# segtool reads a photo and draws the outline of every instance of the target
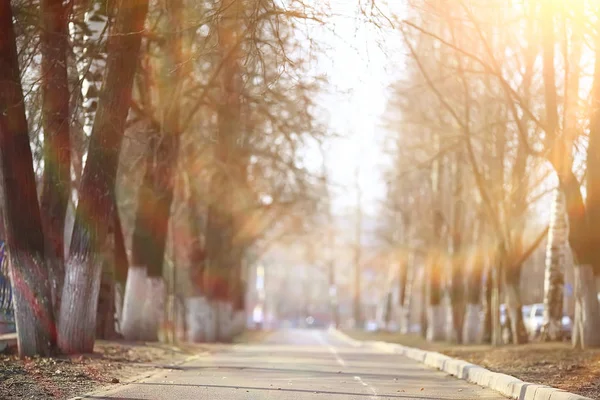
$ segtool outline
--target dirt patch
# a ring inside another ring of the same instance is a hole
[[[479,365],[492,371],[508,374],[527,382],[546,385],[600,400],[600,349],[594,349],[582,351],[572,349],[569,343],[531,343],[526,345],[494,347],[484,345],[468,346],[454,345],[447,343],[430,343],[417,335],[403,335],[392,333],[376,333],[354,332],[344,332],[357,340],[367,340],[384,341],[438,352]]]
[[[10,355],[0,355],[0,398],[8,400],[17,399],[66,399],[92,391],[111,384],[117,384],[142,374],[151,372],[160,368],[166,368],[204,350],[202,346],[192,345],[173,346],[155,343],[149,344],[138,343],[97,341],[93,354],[71,357],[43,358],[32,358],[20,360]]]

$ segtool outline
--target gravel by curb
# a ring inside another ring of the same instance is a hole
[[[371,344],[387,352],[400,354],[429,366],[438,369],[456,377],[494,390],[512,399],[521,400],[591,400],[593,399],[547,386],[528,383],[509,375],[493,372],[474,364],[435,352],[426,351],[397,344],[382,342],[362,342],[366,344]],[[359,342],[336,330],[331,330],[336,336],[354,346],[359,346]]]

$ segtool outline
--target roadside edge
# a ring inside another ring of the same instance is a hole
[[[592,399],[548,386],[529,383],[509,375],[490,371],[477,365],[458,359],[453,358],[440,353],[423,350],[392,343],[376,341],[377,342],[362,342],[369,343],[382,350],[391,353],[399,354],[462,379],[496,391],[512,399],[519,400],[592,400]],[[339,338],[349,343],[359,342],[333,327],[330,331]]]
[[[345,334],[334,327],[331,326],[328,328],[328,332],[337,338],[337,339],[347,343],[351,346],[354,347],[362,347],[364,343],[364,342],[354,339]]]
[[[155,367],[151,370],[127,379],[115,384],[110,384],[102,388],[67,399],[70,400],[81,400],[114,394],[121,390],[125,386],[143,381],[147,379],[150,379],[163,373],[170,368],[176,369],[177,367],[195,360],[209,353],[207,350],[198,354],[190,356],[166,366]]]

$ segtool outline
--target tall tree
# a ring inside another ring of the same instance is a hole
[[[120,150],[125,128],[125,123],[130,106],[133,82],[148,6],[148,0],[131,1],[120,0],[118,4],[113,35],[109,38],[106,77],[101,95],[89,145],[87,160],[83,173],[75,223],[72,236],[69,258],[66,264],[66,276],[59,318],[58,344],[62,351],[69,353],[89,352],[93,351],[96,320],[96,311],[104,251],[107,245],[108,229],[106,222],[113,217],[115,182]]]
[[[230,340],[226,332],[222,332],[223,325],[227,323],[229,313],[227,309],[231,302],[229,285],[232,277],[233,263],[232,254],[234,239],[234,219],[233,215],[236,211],[235,191],[236,185],[239,181],[239,150],[241,127],[241,73],[240,64],[243,56],[240,45],[242,38],[241,28],[245,20],[245,6],[243,2],[232,0],[223,0],[219,4],[222,11],[216,26],[218,38],[218,53],[222,66],[219,76],[220,90],[217,109],[217,136],[213,155],[218,164],[210,183],[210,203],[208,211],[206,231],[206,247],[207,253],[204,283],[207,297],[214,304],[216,337],[220,340]]]
[[[63,0],[42,0],[40,9],[42,24],[41,42],[42,62],[42,121],[44,136],[43,152],[44,168],[43,185],[41,199],[41,212],[46,242],[45,246],[52,292],[52,300],[55,314],[58,315],[64,277],[64,259],[65,249],[64,240],[65,218],[71,190],[70,163],[70,98],[67,68],[67,59],[68,37],[67,31],[68,13]]]
[[[167,237],[168,226],[174,190],[174,177],[178,157],[180,137],[180,110],[183,69],[182,48],[182,32],[183,0],[173,0],[165,4],[166,18],[165,52],[162,68],[162,77],[159,84],[160,114],[160,131],[152,133],[149,139],[145,159],[145,173],[138,194],[138,203],[132,245],[132,268],[144,268],[147,273],[147,288],[141,293],[126,292],[125,304],[136,309],[127,311],[141,314],[140,327],[125,320],[123,335],[128,339],[157,340],[165,302],[166,291],[163,275],[163,266]],[[131,278],[138,276],[132,273]]]
[[[544,312],[542,330],[542,340],[561,340],[563,332],[562,325],[563,310],[564,268],[567,245],[568,228],[566,222],[566,213],[563,194],[558,187],[554,191],[548,237],[546,255],[546,262],[544,286]]]
[[[44,239],[41,216],[37,196],[32,154],[30,146],[17,51],[12,8],[9,0],[1,0],[0,5],[0,162],[2,179],[3,201],[2,205],[10,265],[10,275],[14,298],[19,356],[49,355],[56,337],[55,322],[52,304],[51,289],[48,278],[48,267],[45,261]]]

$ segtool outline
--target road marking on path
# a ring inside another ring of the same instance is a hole
[[[371,399],[377,399],[378,397],[377,391],[370,385],[364,382],[361,377],[357,376],[354,376],[354,379],[362,385],[367,388],[372,392],[373,396],[371,396]]]
[[[315,337],[319,342],[319,343],[328,348],[329,352],[333,354],[338,364],[342,366],[342,367],[346,367],[346,363],[341,357],[335,348],[331,345],[321,336],[319,332],[316,331],[312,333]]]

